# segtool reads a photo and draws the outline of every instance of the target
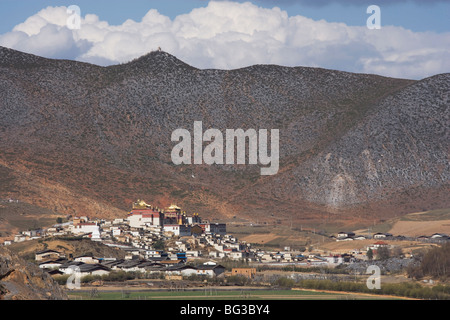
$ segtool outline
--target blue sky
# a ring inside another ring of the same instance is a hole
[[[0,45],[22,51],[50,58],[78,60],[105,66],[129,61],[159,47],[198,68],[232,69],[257,64],[275,64],[289,66],[309,66],[363,73],[373,73],[387,76],[419,79],[436,74],[450,71],[450,0],[369,0],[277,0],[227,1],[187,0],[67,0],[0,0]],[[370,30],[365,26],[369,15],[366,11],[370,4],[377,4],[381,10],[381,30]],[[80,6],[82,22],[80,29],[74,30],[67,27],[68,15],[65,8],[71,5]]]
[[[365,11],[370,4],[378,4],[382,10],[382,24],[399,26],[416,31],[425,31],[446,32],[450,31],[450,1],[406,1],[390,0],[350,1],[291,1],[287,0],[275,1],[257,0],[252,2],[260,6],[269,8],[277,6],[286,11],[291,15],[300,14],[316,20],[324,19],[330,22],[343,22],[349,25],[364,25],[367,18]],[[108,21],[112,24],[121,24],[127,19],[139,21],[149,9],[156,9],[161,13],[173,19],[178,15],[188,13],[195,8],[207,6],[207,1],[201,0],[77,0],[0,0],[0,33],[8,32],[15,26],[40,10],[48,6],[68,6],[74,4],[82,7],[82,13],[95,13],[102,19]],[[319,4],[325,2],[330,4]]]

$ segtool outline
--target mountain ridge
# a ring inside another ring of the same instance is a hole
[[[0,121],[1,154],[0,165],[11,170],[11,183],[3,185],[3,197],[21,198],[59,212],[105,216],[116,216],[126,211],[136,198],[142,198],[161,206],[176,202],[183,207],[213,218],[229,219],[234,216],[271,221],[305,220],[312,221],[326,217],[348,220],[356,211],[361,216],[402,214],[417,209],[432,209],[449,204],[444,196],[448,189],[448,144],[444,139],[448,134],[448,94],[449,74],[442,74],[417,81],[315,68],[258,65],[232,70],[197,69],[164,52],[153,52],[126,64],[104,67],[70,61],[46,59],[0,48],[0,106],[3,111]],[[204,128],[280,129],[280,172],[272,177],[261,177],[256,166],[174,166],[170,161],[171,132],[178,128],[192,129],[194,121],[203,121]],[[401,169],[403,165],[410,183],[392,168]],[[61,192],[56,200],[51,197],[52,185]],[[3,62],[4,52],[8,53],[8,63]],[[423,180],[427,166],[429,181]],[[89,202],[100,204],[90,209]],[[427,127],[427,120],[434,127]]]

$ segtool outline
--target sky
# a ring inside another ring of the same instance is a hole
[[[363,73],[371,73],[400,78],[420,79],[440,73],[450,72],[450,0],[430,0],[426,1],[410,0],[317,0],[313,1],[299,0],[208,1],[204,0],[79,0],[0,0],[0,45],[22,51],[50,58],[77,60],[106,66],[126,62],[159,48],[198,68],[234,69],[257,64],[275,64],[287,66],[307,66]],[[79,6],[81,18],[78,25],[73,11],[68,13],[67,8],[72,5]],[[379,6],[379,19],[374,20],[374,11],[366,11],[371,4]],[[369,28],[368,23],[379,22],[380,28]]]

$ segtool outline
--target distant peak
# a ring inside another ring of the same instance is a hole
[[[167,52],[160,50],[155,50],[157,51],[152,51],[142,56],[131,61],[124,65],[133,66],[138,66],[144,68],[154,68],[163,67],[164,69],[169,68],[181,68],[196,69],[191,66],[180,60],[171,54]]]

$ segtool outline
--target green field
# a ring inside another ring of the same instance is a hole
[[[226,290],[204,289],[206,290],[186,291],[125,291],[105,292],[99,291],[94,293],[91,291],[85,291],[69,292],[68,295],[71,300],[164,300],[256,300],[354,300],[371,299],[384,300],[388,298],[381,296],[375,296],[359,294],[345,293],[324,292],[303,290]],[[400,298],[389,298],[390,299],[402,299]]]

